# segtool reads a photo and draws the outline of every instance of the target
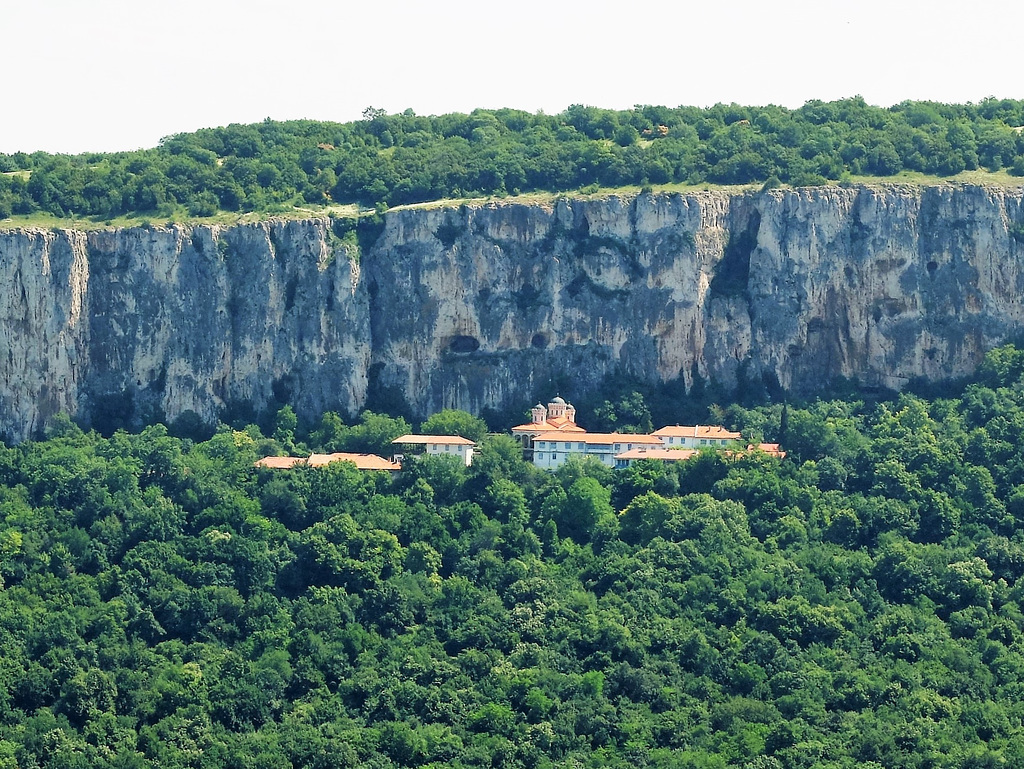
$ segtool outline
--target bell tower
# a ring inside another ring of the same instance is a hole
[[[566,401],[559,396],[556,396],[548,405],[548,418],[552,420],[558,418],[566,417]]]

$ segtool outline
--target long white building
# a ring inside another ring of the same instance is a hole
[[[546,469],[555,469],[563,465],[570,455],[593,456],[609,467],[615,467],[615,455],[641,446],[660,447],[664,445],[660,438],[650,435],[607,433],[568,433],[552,431],[537,434],[533,438],[533,461],[536,466]]]

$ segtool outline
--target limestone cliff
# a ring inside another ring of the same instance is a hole
[[[942,378],[968,373],[987,349],[1024,329],[1023,189],[939,187],[823,188],[735,195],[713,192],[560,201],[549,206],[509,203],[391,212],[376,243],[360,256],[333,237],[330,220],[282,221],[250,225],[147,228],[90,232],[23,230],[0,233],[0,343],[0,430],[15,440],[33,434],[58,410],[96,421],[113,411],[136,421],[194,411],[208,419],[232,404],[266,405],[287,400],[308,416],[329,408],[355,412],[365,403],[369,388],[395,387],[422,414],[444,407],[479,409],[524,403],[537,386],[562,377],[583,391],[617,369],[648,380],[702,377],[730,386],[743,376],[807,393],[840,376],[896,389],[913,377]]]
[[[841,376],[896,390],[913,377],[938,379],[969,373],[987,349],[1019,331],[1024,323],[1024,246],[1009,233],[1021,231],[1023,191],[970,187],[892,188],[821,188],[742,195],[707,193],[561,202],[549,208],[508,204],[392,214],[367,268],[372,307],[388,308],[388,312],[371,312],[374,356],[384,382],[399,386],[421,409],[456,405],[473,409],[523,398],[533,385],[560,375],[590,385],[617,368],[643,378],[704,377],[730,386],[743,376],[808,393]]]
[[[86,420],[140,422],[157,417],[174,418],[190,410],[209,420],[232,404],[250,404],[257,408],[275,398],[310,414],[329,408],[356,408],[365,398],[370,352],[367,302],[356,264],[332,236],[327,221],[279,222],[221,228],[214,226],[127,229],[90,232],[22,230],[0,234],[0,279],[7,288],[0,297],[0,333],[8,350],[0,364],[0,430],[15,440],[34,434],[55,412],[65,411]]]

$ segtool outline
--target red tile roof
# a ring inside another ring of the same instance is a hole
[[[371,454],[337,452],[330,454],[314,454],[309,457],[308,464],[315,467],[325,465],[333,462],[344,461],[352,462],[359,470],[376,470],[397,471],[401,469],[401,465],[397,463],[379,456]]]
[[[511,428],[512,433],[520,432],[533,433],[555,431],[579,433],[586,433],[585,429],[563,417],[558,417],[539,423],[528,423]]]
[[[302,457],[283,457],[272,456],[262,458],[255,463],[256,467],[270,468],[275,469],[286,469],[294,467],[297,464],[304,464],[307,460]]]
[[[359,470],[382,470],[395,472],[401,469],[401,465],[379,456],[371,454],[362,454],[338,452],[330,454],[313,454],[309,457],[266,457],[259,460],[255,463],[256,467],[276,469],[288,469],[300,465],[315,467],[321,467],[333,462],[344,461],[352,462]]]
[[[622,453],[615,455],[615,460],[627,460],[650,459],[666,461],[681,461],[689,459],[700,452],[694,449],[650,448],[637,447]]]
[[[765,453],[771,456],[775,456],[781,458],[785,458],[786,452],[781,449],[779,443],[760,443],[758,444],[750,444],[747,446],[747,450],[757,450]]]
[[[741,433],[729,431],[720,426],[714,425],[681,426],[676,425],[663,427],[652,434],[656,436],[692,438],[711,438],[723,440],[740,440]]]

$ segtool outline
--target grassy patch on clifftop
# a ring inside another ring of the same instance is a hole
[[[215,215],[199,217],[189,216],[185,210],[162,216],[137,216],[127,215],[103,219],[96,217],[82,217],[76,216],[58,217],[45,211],[24,215],[15,215],[0,221],[0,231],[24,228],[93,230],[151,226],[198,225],[216,225],[227,226],[279,219],[304,219],[328,217],[337,218],[357,218],[374,212],[356,204],[349,205],[307,206],[270,212],[219,212]]]
[[[475,206],[493,204],[551,205],[559,199],[596,200],[615,196],[630,197],[646,192],[657,194],[688,194],[704,191],[712,191],[739,194],[760,191],[762,184],[733,185],[705,183],[672,183],[653,185],[628,185],[562,192],[535,192],[513,195],[447,198],[392,207],[390,211],[411,210],[431,210],[468,205]],[[916,172],[902,172],[891,177],[869,176],[857,176],[842,184],[831,182],[826,184],[797,186],[781,184],[775,189],[811,189],[820,187],[851,186],[881,187],[892,186],[986,186],[1012,188],[1024,187],[1024,180],[1002,171],[994,172],[974,170],[943,178]]]
[[[162,215],[124,215],[108,218],[80,216],[59,217],[48,212],[14,215],[0,221],[0,231],[24,228],[95,230],[131,227],[189,225],[217,225],[226,226],[278,219],[306,219],[328,217],[339,219],[355,219],[374,214],[375,208],[354,203],[276,207],[272,211],[234,212],[221,211],[209,216],[191,216],[184,208]],[[561,199],[584,200],[598,200],[616,196],[628,198],[642,193],[665,194],[688,194],[711,191],[732,194],[754,193],[762,189],[762,183],[742,184],[687,183],[683,182],[651,185],[625,185],[579,189],[560,192],[537,191],[512,195],[449,197],[391,207],[389,211],[432,210],[469,205],[512,204],[550,206]],[[1003,171],[994,172],[977,169],[946,177],[940,177],[912,171],[903,171],[892,176],[852,176],[842,182],[798,186],[779,183],[774,189],[809,189],[840,186],[890,187],[979,186],[1010,188],[1024,187],[1024,179]]]

